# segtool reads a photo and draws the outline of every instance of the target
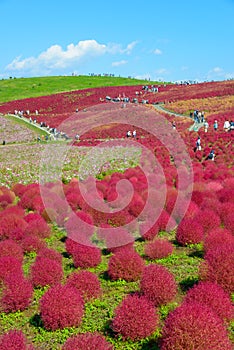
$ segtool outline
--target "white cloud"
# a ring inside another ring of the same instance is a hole
[[[162,53],[162,51],[161,50],[157,48],[158,49],[156,49],[152,52],[156,55],[161,55]]]
[[[127,64],[129,62],[125,60],[120,60],[122,61],[117,61],[112,63],[112,66],[115,67],[116,67]]]
[[[217,67],[212,68],[208,73],[206,79],[209,80],[220,80],[233,79],[234,77],[234,72],[224,72],[226,71],[222,68],[217,66]]]
[[[170,72],[168,70],[164,68],[161,68],[157,70],[156,69],[155,74],[160,75],[166,75]]]
[[[8,71],[39,72],[43,73],[46,72],[50,72],[54,70],[62,69],[70,67],[75,64],[81,64],[83,62],[95,57],[102,56],[106,54],[112,55],[117,54],[130,54],[133,49],[137,43],[136,41],[131,42],[124,48],[119,44],[112,43],[108,44],[101,44],[94,40],[85,40],[83,41],[79,41],[76,45],[72,43],[67,46],[65,50],[59,45],[53,45],[41,53],[36,57],[21,58],[20,56],[15,58],[11,63],[6,66],[5,70]]]

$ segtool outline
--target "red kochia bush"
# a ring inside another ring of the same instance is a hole
[[[140,256],[138,253],[131,249],[125,249],[117,251],[113,256],[110,257],[108,267],[108,273],[109,277],[113,280],[123,279],[127,281],[137,281],[141,276],[145,265],[144,261]]]
[[[35,348],[30,344],[28,344],[28,342],[24,334],[21,330],[11,330],[1,336],[0,339],[0,349],[3,350],[32,350]]]
[[[11,232],[17,229],[19,229],[23,230],[27,227],[27,223],[19,216],[15,214],[11,214],[9,213],[3,216],[0,216],[0,239],[5,239],[10,237]]]
[[[226,293],[222,287],[215,283],[209,282],[200,282],[194,286],[188,291],[186,296],[183,302],[192,302],[194,301],[203,304],[210,307],[222,320],[226,321],[230,321],[234,316],[234,309],[230,298],[228,293]]]
[[[58,263],[57,261],[42,257],[38,256],[32,265],[30,271],[30,277],[32,282],[34,286],[38,286],[43,287],[47,285],[48,285],[52,286],[62,281],[63,276],[63,269],[61,263]]]
[[[142,339],[147,337],[151,335],[156,329],[159,323],[159,318],[156,312],[154,305],[143,296],[132,295],[128,295],[116,309],[114,313],[114,317],[112,323],[112,328],[114,332],[121,335],[125,339],[130,339],[134,341]]]
[[[180,245],[184,246],[188,244],[194,244],[199,243],[202,241],[203,237],[203,228],[202,226],[197,219],[188,219],[184,218],[180,223],[177,228],[176,235],[176,239],[177,241]]]
[[[101,261],[101,250],[98,248],[94,246],[88,246],[76,243],[75,250],[74,250],[72,255],[75,268],[79,267],[83,268],[96,267]]]
[[[216,228],[220,227],[221,221],[219,215],[212,210],[210,209],[202,209],[204,210],[199,210],[194,219],[199,222],[202,226],[204,231],[204,234],[206,234],[206,232],[214,228]]]
[[[234,250],[233,246],[223,245],[210,250],[205,254],[205,260],[200,267],[199,272],[201,279],[206,281],[215,282],[219,284],[229,293],[234,292],[234,279],[233,268],[234,254]]]
[[[0,242],[0,257],[7,256],[12,256],[16,258],[21,262],[23,261],[23,251],[20,245],[15,242],[14,240],[8,239],[7,240],[1,241]]]
[[[45,247],[40,250],[39,251],[37,255],[38,258],[47,258],[55,261],[59,263],[60,265],[62,262],[62,255],[58,252],[56,250],[49,248]]]
[[[190,349],[209,350],[231,350],[232,346],[225,328],[220,318],[208,307],[199,303],[194,302],[192,303],[187,303],[183,304],[170,313],[165,322],[162,332],[162,337],[160,347],[161,350],[186,350]]]
[[[65,343],[62,348],[62,350],[73,350],[77,349],[82,350],[112,350],[113,346],[109,343],[106,340],[101,334],[95,333],[85,333],[83,334],[79,334],[68,339]]]
[[[145,249],[145,255],[151,259],[160,259],[166,257],[171,254],[172,254],[173,250],[174,249],[172,244],[166,239],[156,239],[152,242],[150,242],[146,244]]]
[[[19,274],[23,274],[22,265],[22,264],[17,258],[9,256],[10,257],[6,256],[7,257],[0,257],[0,282],[5,280],[6,277],[11,273]]]
[[[101,294],[101,286],[97,276],[93,273],[88,271],[81,271],[77,273],[75,272],[74,272],[69,275],[66,284],[75,288],[79,291],[85,301],[88,301],[94,298],[98,298]]]
[[[66,327],[78,327],[81,323],[84,311],[84,303],[82,298],[79,292],[75,288],[67,286],[56,285],[45,292],[39,302],[41,319],[42,319],[44,327],[48,330],[62,329]]]
[[[222,246],[223,245],[229,245],[234,247],[234,237],[229,230],[222,228],[218,228],[210,231],[207,235],[204,242],[204,248],[205,252],[206,252],[211,249]]]
[[[31,283],[20,274],[15,273],[11,273],[5,278],[3,292],[2,297],[0,302],[2,310],[7,313],[10,312],[15,312],[19,310],[22,311],[30,305],[32,298],[33,292],[33,288]]]
[[[37,236],[27,235],[29,236],[24,236],[21,241],[21,243],[20,243],[22,247],[24,252],[38,252],[40,249],[45,248],[46,245],[44,241]]]
[[[174,276],[163,266],[158,264],[150,264],[144,268],[143,274],[140,283],[140,288],[141,292],[144,295],[157,306],[165,304],[173,300],[177,292],[177,288]]]
[[[30,220],[29,220],[27,228],[25,230],[25,234],[28,235],[34,235],[39,237],[40,238],[47,238],[50,236],[51,232],[50,228],[47,223],[43,218],[38,215],[40,217]]]

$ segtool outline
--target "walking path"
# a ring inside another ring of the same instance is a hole
[[[164,104],[154,104],[154,106],[159,112],[163,112],[168,114],[171,115],[179,117],[189,118],[191,121],[191,118],[189,116],[182,114],[175,113],[168,110],[164,107]],[[195,122],[190,126],[189,131],[193,131],[197,132],[200,128],[204,126],[204,123],[197,123]]]

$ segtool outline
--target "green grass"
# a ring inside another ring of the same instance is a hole
[[[158,82],[149,82],[145,80],[141,80],[129,78],[119,77],[91,76],[51,76],[47,77],[21,78],[8,79],[4,79],[0,80],[0,103],[4,103],[4,102],[32,97],[45,96],[61,92],[91,88],[110,86],[127,86],[136,85],[157,84],[161,84]]]
[[[48,135],[48,133],[42,129],[41,129],[33,124],[31,124],[23,119],[18,118],[12,115],[7,114],[7,115],[4,116],[5,118],[10,120],[16,124],[18,124],[29,129],[33,131],[39,136],[44,136]]]

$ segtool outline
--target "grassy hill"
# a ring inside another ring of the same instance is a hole
[[[127,86],[136,85],[159,84],[163,84],[158,82],[150,82],[146,80],[141,80],[129,78],[119,77],[93,76],[51,76],[49,77],[19,78],[9,79],[0,81],[0,103],[21,99],[32,97],[45,96],[57,93],[88,88],[102,87],[107,86]]]

